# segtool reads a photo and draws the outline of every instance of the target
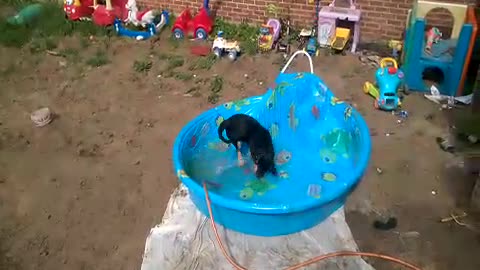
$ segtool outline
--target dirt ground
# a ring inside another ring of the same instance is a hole
[[[146,237],[151,227],[160,222],[169,196],[178,183],[171,160],[172,144],[178,132],[191,119],[201,112],[215,105],[209,103],[216,76],[223,79],[223,87],[219,94],[219,102],[263,93],[279,72],[279,55],[243,56],[233,64],[224,59],[208,70],[192,65],[196,60],[182,43],[178,48],[164,37],[152,47],[150,43],[114,38],[110,41],[66,38],[56,50],[65,52],[65,57],[14,49],[0,48],[0,191],[0,269],[139,269]],[[477,234],[464,226],[438,221],[458,208],[464,207],[467,197],[465,177],[449,165],[457,163],[455,157],[439,150],[434,137],[444,134],[447,124],[437,106],[414,94],[407,96],[404,105],[410,116],[400,125],[396,116],[375,110],[372,105],[373,100],[362,92],[363,81],[373,79],[373,69],[361,65],[356,56],[321,56],[315,59],[315,72],[322,77],[338,97],[354,104],[365,117],[372,131],[373,149],[370,166],[363,180],[347,203],[347,219],[361,250],[387,253],[417,264],[424,269],[480,269],[480,242]],[[29,118],[31,111],[47,105],[57,116],[49,126],[35,128]],[[372,228],[374,218],[387,213],[394,215],[400,220],[397,229],[382,232]],[[108,49],[106,56],[98,54],[93,67],[86,65],[99,48]],[[377,269],[397,269],[389,265],[372,260]],[[306,70],[305,58],[300,58],[294,70]]]

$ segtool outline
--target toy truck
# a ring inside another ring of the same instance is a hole
[[[214,40],[212,48],[213,53],[219,58],[223,56],[224,54],[228,54],[228,58],[232,61],[236,60],[238,55],[240,52],[240,47],[237,41],[230,42],[226,40],[223,36],[223,32],[219,31],[217,34],[217,38]]]

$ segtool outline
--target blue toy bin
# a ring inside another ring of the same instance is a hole
[[[173,152],[174,166],[178,177],[188,189],[192,201],[203,214],[209,217],[203,185],[207,184],[213,214],[216,222],[230,229],[247,234],[261,236],[274,236],[290,234],[310,228],[318,224],[343,205],[348,195],[361,178],[366,168],[370,157],[371,145],[369,130],[362,116],[351,106],[338,100],[319,77],[314,75],[312,61],[309,55],[302,51],[297,51],[289,60],[275,81],[275,89],[270,89],[263,95],[226,103],[203,113],[188,123],[181,131],[174,144]],[[263,179],[256,179],[247,145],[242,151],[246,165],[239,167],[235,147],[223,143],[218,136],[218,126],[225,119],[237,113],[247,114],[255,118],[271,132],[276,153],[275,160],[278,176],[268,175]],[[305,54],[310,63],[311,73],[284,73],[294,58],[300,54]]]

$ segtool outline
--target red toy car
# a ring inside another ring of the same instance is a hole
[[[193,34],[194,37],[198,39],[206,39],[208,35],[213,29],[213,22],[209,14],[208,4],[208,0],[205,0],[203,6],[200,10],[198,14],[193,18],[189,9],[184,10],[175,21],[172,28],[172,32],[175,39],[181,39],[185,37],[185,35]]]
[[[71,20],[76,21],[74,20],[79,20],[90,17],[94,11],[93,7],[93,0],[64,0],[64,10],[68,19]]]

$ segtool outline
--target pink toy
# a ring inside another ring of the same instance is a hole
[[[427,53],[431,54],[432,47],[434,43],[438,43],[442,37],[442,34],[438,28],[434,27],[431,28],[431,29],[427,31],[426,36],[427,39],[426,43],[425,50]]]
[[[335,33],[336,24],[336,20],[342,20],[352,22],[354,23],[354,33],[352,46],[351,51],[353,54],[355,51],[359,41],[360,29],[360,25],[361,11],[357,9],[354,0],[349,0],[350,6],[349,8],[337,7],[335,5],[335,0],[334,0],[327,6],[322,7],[318,15],[318,41],[319,45],[324,47],[329,46],[334,37]]]

